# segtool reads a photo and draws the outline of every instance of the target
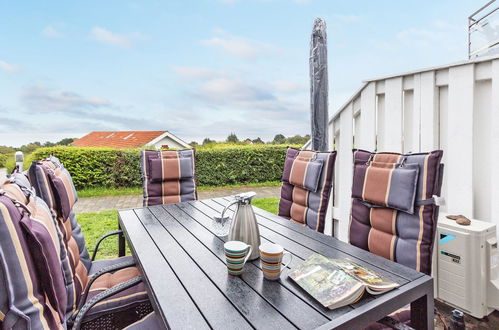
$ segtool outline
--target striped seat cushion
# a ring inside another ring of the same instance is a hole
[[[28,242],[31,238],[26,235],[22,222],[31,223],[32,229],[37,231],[37,237],[43,236],[49,242],[51,233],[46,229],[44,221],[40,219],[29,221],[29,213],[20,210],[8,196],[0,196],[0,289],[2,289],[0,296],[0,321],[2,328],[9,329],[63,329],[65,322],[58,310],[59,302],[55,301],[45,292],[45,288],[49,285],[47,281],[51,282],[56,279],[40,272],[39,264],[42,262],[33,253],[33,246]],[[57,262],[54,257],[52,261]]]
[[[143,192],[144,197],[143,202],[144,206],[182,202],[189,201],[197,199],[197,195],[195,179],[195,154],[193,149],[173,151],[162,151],[142,150],[140,157],[141,168],[142,172]]]
[[[349,239],[351,244],[359,247],[427,274],[431,274],[431,262],[433,243],[438,215],[438,206],[430,203],[432,196],[440,194],[443,166],[441,162],[443,152],[439,150],[426,153],[411,154],[403,155],[392,153],[373,153],[361,150],[354,150],[354,164],[365,164],[370,161],[384,164],[385,168],[394,169],[403,157],[405,169],[418,167],[416,179],[416,193],[413,204],[414,213],[403,212],[392,207],[382,207],[370,205],[361,197],[365,188],[365,179],[358,177],[365,175],[359,171],[355,171],[352,189],[352,204]],[[411,187],[407,187],[412,179],[407,182],[392,178],[391,184],[378,184],[384,189],[389,186],[389,190],[398,191],[402,194],[409,194]],[[394,187],[395,183],[401,187]],[[386,176],[383,182],[387,182]]]
[[[318,152],[288,148],[284,165],[282,180],[281,195],[279,203],[279,215],[286,218],[320,232],[324,232],[325,216],[331,193],[336,152]]]
[[[132,310],[135,306],[148,302],[149,300],[146,290],[145,284],[142,282],[134,286],[118,293],[99,302],[91,308],[84,318],[83,323],[85,323],[107,314],[126,309]],[[108,273],[101,276],[93,282],[88,295],[87,300],[88,301],[98,294],[116,285],[140,275],[139,270],[135,267],[124,268],[113,273]]]
[[[155,312],[151,312],[141,319],[123,329],[126,330],[148,330],[153,329],[157,330],[166,329],[166,327],[163,322],[160,318]]]

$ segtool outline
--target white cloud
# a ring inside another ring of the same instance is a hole
[[[219,71],[198,67],[189,67],[187,69],[175,71],[182,80],[189,80],[185,85],[186,95],[183,99],[187,101],[181,107],[194,109],[191,111],[198,111],[203,108],[209,110],[210,116],[200,123],[203,127],[203,132],[213,134],[215,129],[219,132],[218,124],[211,126],[212,122],[220,123],[221,127],[227,129],[225,123],[229,121],[242,121],[241,127],[233,127],[240,129],[241,134],[249,134],[254,131],[256,135],[266,136],[282,131],[284,122],[292,128],[303,127],[303,123],[308,123],[308,91],[303,85],[290,81],[280,80],[269,82],[252,79],[248,75],[233,71]]]
[[[232,35],[222,30],[215,31],[218,35],[209,39],[203,40],[201,42],[202,44],[219,50],[226,53],[242,58],[247,59],[269,54],[274,54],[280,52],[277,48],[270,44],[255,40],[239,36]]]
[[[31,86],[23,90],[20,96],[22,104],[23,104],[30,110],[45,112],[58,112],[62,111],[69,112],[80,112],[82,109],[89,108],[110,107],[112,105],[107,99],[96,97],[84,97],[75,92],[55,90],[41,85],[36,86]]]
[[[459,44],[459,40],[460,32],[465,32],[465,27],[453,25],[441,20],[436,20],[431,25],[426,28],[416,27],[409,28],[401,31],[396,34],[396,39],[406,46],[417,47],[434,47],[437,49],[443,47],[447,49],[456,49],[456,44]]]
[[[4,61],[0,60],[0,69],[7,72],[11,73],[15,73],[21,71],[21,69],[20,67],[9,63]]]
[[[358,22],[362,20],[363,18],[362,16],[353,14],[336,14],[338,15],[334,15],[334,18],[340,21],[347,23]]]
[[[293,93],[302,92],[306,91],[306,87],[301,84],[296,83],[291,81],[278,80],[273,83],[273,87],[279,92],[284,93]]]
[[[41,32],[42,35],[48,38],[62,38],[65,36],[54,27],[50,25],[49,25],[45,27]]]
[[[122,34],[118,34],[104,28],[100,27],[94,27],[90,33],[90,38],[99,42],[107,44],[124,48],[131,48],[135,40],[143,39],[144,38],[141,34],[137,33],[127,34],[129,35]]]
[[[177,74],[180,78],[189,80],[190,79],[202,79],[211,78],[217,76],[223,76],[223,74],[214,70],[207,68],[203,67],[189,66],[176,66],[171,68],[172,71]]]

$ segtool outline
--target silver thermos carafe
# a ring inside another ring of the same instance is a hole
[[[253,260],[259,258],[260,235],[258,225],[251,203],[252,198],[257,195],[255,192],[247,192],[235,196],[235,201],[229,204],[222,213],[222,217],[226,210],[231,206],[235,204],[237,205],[230,227],[228,238],[229,241],[235,240],[244,242],[247,244],[252,246],[252,253],[248,260]]]

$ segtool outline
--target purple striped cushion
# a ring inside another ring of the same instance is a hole
[[[24,329],[28,328],[35,329],[63,329],[63,320],[57,312],[57,306],[53,306],[44,291],[43,281],[47,280],[47,274],[40,274],[36,264],[40,262],[33,254],[22,228],[21,222],[24,217],[10,199],[0,195],[0,279],[4,282],[0,284],[0,289],[6,289],[0,296],[0,311],[3,316],[3,328]]]
[[[47,173],[51,184],[55,199],[56,210],[59,216],[65,219],[68,218],[71,211],[78,198],[71,176],[67,170],[61,165],[57,166],[57,162],[50,160],[44,160],[40,163],[48,168]]]
[[[310,158],[306,158],[296,157],[292,162],[289,178],[289,183],[295,186],[314,192],[316,192],[318,188],[323,166],[323,161],[319,159],[315,160]]]
[[[142,150],[140,160],[142,173],[143,191],[144,198],[143,200],[144,206],[173,203],[195,200],[197,196],[195,178],[195,169],[194,160],[195,156],[193,148],[188,150],[172,151],[173,150],[162,151]]]
[[[353,186],[357,188],[352,190],[352,197],[357,198],[374,205],[392,208],[412,214],[414,213],[414,205],[416,193],[416,189],[419,172],[419,166],[416,164],[407,164],[403,165],[390,163],[372,162],[368,164],[361,162],[354,165],[354,181]]]
[[[32,193],[33,190],[23,173],[15,173],[10,176],[9,179],[2,187],[8,197],[23,204],[29,212],[29,216],[25,216],[20,220],[21,227],[27,238],[27,243],[31,253],[37,261],[35,265],[39,274],[44,274],[41,285],[47,295],[48,299],[63,319],[67,311],[67,295],[64,277],[61,269],[69,267],[69,261],[64,257],[65,253],[61,249],[60,234],[48,207],[42,200]]]
[[[372,207],[357,196],[362,196],[365,184],[362,178],[365,174],[360,173],[362,168],[357,168],[354,174],[352,193],[353,199],[352,203],[350,229],[350,243],[354,245],[427,274],[431,274],[431,262],[433,243],[438,215],[438,206],[432,204],[422,205],[421,201],[429,199],[434,195],[440,195],[443,166],[440,162],[444,153],[440,150],[424,153],[403,155],[392,153],[372,153],[361,150],[354,150],[354,164],[364,164],[370,160],[377,164],[383,163],[385,167],[389,168],[400,162],[400,157],[405,157],[404,168],[418,168],[415,198],[415,209],[413,214],[402,212],[392,207]],[[400,180],[397,185],[406,187],[394,187],[393,176],[389,190],[401,191],[411,185]]]
[[[281,198],[279,204],[279,215],[286,218],[320,232],[324,232],[325,220],[325,216],[331,193],[336,152],[318,152],[288,148],[284,166],[282,179]]]

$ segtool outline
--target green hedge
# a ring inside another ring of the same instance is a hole
[[[5,154],[0,153],[0,168],[2,168],[6,166],[7,158],[8,156]]]
[[[196,176],[198,185],[220,186],[263,182],[280,180],[282,173],[286,150],[286,146],[255,146],[255,147],[215,149],[202,149],[196,151]],[[95,187],[127,187],[140,186],[141,182],[139,158],[139,149],[86,148],[70,147],[50,147],[37,149],[29,156],[30,160],[42,159],[52,153],[61,160],[71,174],[76,187],[80,189]]]

